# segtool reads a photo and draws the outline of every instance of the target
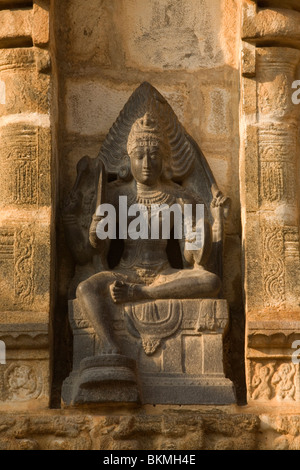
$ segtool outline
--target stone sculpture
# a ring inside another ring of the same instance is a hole
[[[63,400],[66,404],[124,402],[161,403],[229,403],[235,401],[231,382],[224,376],[222,358],[222,336],[228,321],[227,302],[221,298],[223,218],[228,214],[229,201],[218,189],[204,156],[196,144],[183,128],[170,106],[154,87],[144,82],[132,95],[112,127],[96,159],[84,156],[78,164],[76,181],[63,210],[66,237],[78,266],[70,290],[69,315],[74,335],[74,350],[73,371],[63,384]],[[183,213],[187,205],[190,209],[190,232],[186,229],[185,220],[176,218],[176,210]],[[196,225],[199,221],[195,215],[201,205],[202,211],[200,238],[195,244]],[[158,209],[157,232],[152,232],[153,208]],[[164,208],[168,211],[170,233],[164,233]],[[111,206],[112,216],[108,217]]]

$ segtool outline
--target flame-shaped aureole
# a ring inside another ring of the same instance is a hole
[[[157,119],[160,127],[164,134],[168,138],[171,151],[170,165],[172,172],[172,177],[175,181],[185,178],[191,171],[196,158],[196,150],[187,137],[184,129],[171,107],[164,98],[153,86],[146,82],[144,82],[137,88],[131,96],[111,128],[100,150],[99,157],[104,163],[107,171],[111,173],[119,174],[122,170],[122,168],[128,166],[127,141],[132,126],[136,120],[141,118],[148,112]]]

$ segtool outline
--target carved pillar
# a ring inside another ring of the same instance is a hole
[[[9,2],[11,9],[1,9],[0,16],[1,31],[0,36],[0,89],[0,291],[0,339],[4,341],[6,349],[6,364],[0,366],[0,405],[7,406],[7,402],[20,402],[19,406],[27,407],[32,400],[32,406],[47,406],[49,395],[49,329],[51,278],[52,197],[51,178],[51,140],[49,99],[50,85],[50,61],[47,49],[49,39],[48,1],[36,1],[31,4],[19,2]]]
[[[298,135],[300,108],[292,103],[292,83],[297,77],[297,70],[300,60],[300,54],[297,34],[293,30],[289,35],[295,43],[290,47],[277,47],[286,43],[285,37],[267,20],[274,17],[274,10],[258,10],[253,2],[244,5],[243,28],[244,42],[242,48],[242,109],[241,190],[243,206],[243,227],[245,274],[245,290],[247,330],[247,347],[246,351],[248,399],[258,401],[283,401],[295,404],[299,396],[296,365],[291,362],[292,342],[300,336],[300,317],[299,300],[300,282],[298,157],[299,153]],[[287,30],[297,23],[298,11],[278,12],[286,22],[286,29],[278,22],[278,28],[288,34]],[[269,24],[268,28],[263,31],[263,24]],[[271,41],[277,46],[269,47]]]
[[[257,78],[258,86],[257,90],[258,104],[258,156],[259,162],[258,172],[260,224],[263,247],[263,276],[264,304],[265,308],[294,309],[298,303],[300,286],[299,253],[299,223],[297,193],[297,182],[298,132],[297,119],[300,113],[300,109],[292,103],[291,97],[292,83],[295,79],[297,67],[300,60],[300,50],[273,47],[258,49],[257,58]]]

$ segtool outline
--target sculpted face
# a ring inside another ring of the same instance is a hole
[[[143,145],[138,145],[130,152],[131,170],[133,176],[135,180],[139,183],[149,186],[153,186],[159,179],[162,173],[163,164],[161,150],[159,145],[154,145],[150,142],[148,143],[144,142]]]

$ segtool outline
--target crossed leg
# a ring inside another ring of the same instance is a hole
[[[123,303],[131,301],[165,299],[175,298],[179,299],[190,298],[212,298],[216,297],[220,289],[221,285],[220,279],[214,274],[207,271],[201,267],[181,270],[169,269],[158,276],[152,284],[148,285],[137,283],[136,276],[117,272],[102,272],[94,275],[79,284],[76,293],[79,303],[82,309],[86,314],[95,330],[101,344],[101,349],[103,354],[115,354],[119,353],[119,349],[113,338],[112,329],[112,316],[115,303]],[[134,281],[132,284],[130,280]]]
[[[139,284],[132,284],[120,279],[115,281],[111,287],[112,298],[115,303],[119,303],[131,301],[165,299],[175,298],[179,299],[190,298],[215,298],[221,287],[221,282],[218,276],[205,270],[202,266],[197,268],[180,270],[170,269],[165,272],[160,274],[153,283],[149,285]]]

